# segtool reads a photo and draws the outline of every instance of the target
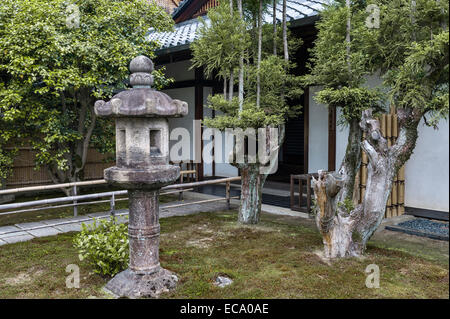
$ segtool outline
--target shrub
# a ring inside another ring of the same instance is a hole
[[[82,231],[74,237],[74,246],[78,249],[81,260],[84,260],[94,268],[94,272],[103,275],[113,276],[128,267],[129,253],[129,244],[126,224],[118,224],[112,216],[110,220],[103,220],[98,223],[95,221],[93,225],[88,225],[82,224]]]

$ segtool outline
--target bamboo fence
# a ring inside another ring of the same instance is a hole
[[[405,189],[405,171],[404,166],[399,170],[399,174],[395,177],[390,195],[387,203],[385,217],[388,218],[402,215],[405,211],[404,201]],[[383,114],[379,117],[381,128],[381,132],[388,142],[388,147],[395,143],[398,135],[398,120],[395,108],[392,107],[389,114]],[[367,170],[368,158],[364,151],[362,154],[362,163],[359,174],[360,174],[360,193],[359,199],[361,203],[364,196],[367,179]]]
[[[36,153],[31,147],[19,147],[12,169],[12,174],[6,179],[6,183],[2,183],[2,188],[18,188],[37,185],[53,184],[45,168],[36,169],[34,161]],[[110,155],[112,154],[101,154],[92,147],[88,152],[86,164],[84,170],[84,175],[82,180],[86,181],[93,180],[103,179],[103,173],[104,169],[115,165],[115,158]],[[186,162],[173,165],[180,165],[181,170],[191,171],[184,178],[186,182],[198,181],[198,177],[197,173],[198,168],[198,164],[190,162]]]
[[[24,187],[32,185],[40,185],[53,183],[48,174],[45,168],[36,169],[35,166],[34,160],[36,153],[31,147],[20,147],[14,161],[12,169],[12,173],[6,180],[6,188],[17,187]],[[84,176],[83,180],[103,179],[103,170],[107,168],[115,165],[115,160],[108,160],[112,157],[106,154],[102,154],[92,148],[88,152],[87,160],[84,171]]]

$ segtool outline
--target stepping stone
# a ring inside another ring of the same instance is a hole
[[[43,227],[45,228],[41,228],[30,230],[26,230],[27,233],[31,234],[36,237],[42,237],[55,235],[59,233],[61,233],[61,231],[55,228],[51,227]],[[47,226],[45,223],[41,222],[32,222],[28,223],[16,224],[16,226],[22,229],[26,229],[31,228],[42,226]]]
[[[117,215],[119,214],[128,213],[128,209],[121,209],[115,211],[115,216],[119,224],[120,223],[124,223],[128,222],[128,214],[124,215]],[[102,220],[109,220],[110,216],[111,216],[110,212],[98,212],[100,213],[96,213],[88,214],[88,216],[93,218],[99,221]]]
[[[82,230],[82,228],[81,223],[76,222],[74,223],[61,225],[57,226],[52,226],[55,228],[60,231],[64,233],[71,232],[77,232]]]
[[[108,212],[99,212],[97,213],[93,213],[86,215],[92,218],[105,217],[112,215]]]
[[[17,234],[18,233],[7,234],[5,233],[10,233],[8,232],[19,230],[19,228],[15,226],[2,226],[4,227],[0,227],[0,238],[4,236],[9,237],[9,236],[13,236],[13,234]]]
[[[73,221],[73,223],[77,223],[81,220],[84,220],[90,217],[88,216],[73,216],[75,217],[65,218],[55,219],[49,220],[45,220],[41,222],[44,223],[48,225],[60,223],[64,222],[68,222]]]
[[[19,231],[21,229],[15,226],[3,226],[5,227],[0,227],[0,244],[3,245],[9,243],[13,243],[30,240],[34,238],[34,236],[23,231]]]
[[[14,233],[14,235],[10,234],[8,234],[12,236],[6,237],[2,237],[1,240],[4,241],[9,244],[13,243],[26,241],[30,240],[34,238],[33,236],[24,232],[20,232],[18,233]]]
[[[87,225],[90,225],[94,223],[94,222],[93,218],[87,221],[85,220],[90,217],[88,216],[78,216],[74,217],[61,219],[57,219],[42,221],[42,223],[49,225],[54,225],[60,223],[66,223],[62,225],[51,226],[64,233],[74,231],[81,231],[82,228],[81,225],[83,223]],[[70,222],[72,223],[67,223]]]

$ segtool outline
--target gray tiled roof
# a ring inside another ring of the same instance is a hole
[[[188,44],[192,43],[196,39],[198,38],[198,34],[197,30],[201,26],[201,22],[197,19],[193,19],[176,24],[174,32],[155,32],[152,28],[149,32],[148,37],[148,41],[156,41],[160,44],[160,49],[166,49]],[[299,19],[316,15],[323,7],[325,5],[331,1],[328,0],[287,0],[287,8],[286,13],[288,21],[294,21]],[[277,20],[281,21],[282,17],[282,4],[280,3],[277,7]],[[272,22],[272,11],[264,17],[266,22]],[[205,20],[208,24],[209,20],[204,16]],[[184,0],[187,2],[190,0]]]
[[[197,19],[194,19],[182,22],[175,25],[175,30],[172,32],[157,32],[150,30],[148,37],[148,41],[155,41],[159,43],[161,49],[165,49],[175,47],[182,45],[191,43],[198,38],[198,34],[197,29],[201,26],[201,22]],[[209,21],[205,19],[207,23]]]

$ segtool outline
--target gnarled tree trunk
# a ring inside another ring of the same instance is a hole
[[[399,137],[394,145],[389,148],[386,140],[381,134],[379,121],[373,118],[371,110],[364,111],[360,126],[366,134],[366,139],[360,144],[368,156],[368,176],[365,194],[362,203],[353,207],[349,206],[349,193],[350,185],[354,185],[355,175],[343,169],[338,173],[331,173],[319,170],[318,180],[313,179],[313,184],[317,206],[316,207],[316,224],[323,237],[325,258],[333,258],[359,256],[363,254],[368,241],[380,224],[385,214],[386,206],[394,178],[400,168],[409,158],[415,146],[417,138],[417,127],[423,113],[409,109],[399,109],[398,113],[400,132]],[[352,149],[348,147],[347,152]]]
[[[285,125],[283,124],[278,129],[277,143],[274,146],[271,142],[271,134],[267,126],[265,140],[269,164],[262,169],[264,164],[258,160],[256,163],[237,163],[233,164],[240,169],[241,175],[241,194],[240,205],[238,215],[238,222],[245,224],[256,224],[259,222],[260,218],[262,199],[262,191],[266,180],[268,176],[274,169],[277,162],[279,150],[284,140],[285,134]]]
[[[260,217],[261,206],[262,200],[262,192],[264,181],[263,177],[260,173],[259,164],[253,164],[241,165],[241,198],[238,219],[239,222],[245,224],[258,224]]]
[[[55,184],[71,182],[76,182],[82,179],[83,172],[86,165],[90,142],[96,125],[96,116],[94,110],[94,101],[88,88],[83,88],[73,93],[74,106],[73,108],[78,111],[77,118],[77,130],[81,138],[77,141],[66,144],[60,144],[60,148],[67,148],[68,152],[64,155],[67,165],[67,169],[63,170],[58,167],[54,162],[48,163],[46,166],[48,175]],[[67,116],[68,109],[66,105],[66,98],[64,94],[61,94],[61,102],[64,116]],[[73,196],[73,188],[61,189],[67,196]]]

